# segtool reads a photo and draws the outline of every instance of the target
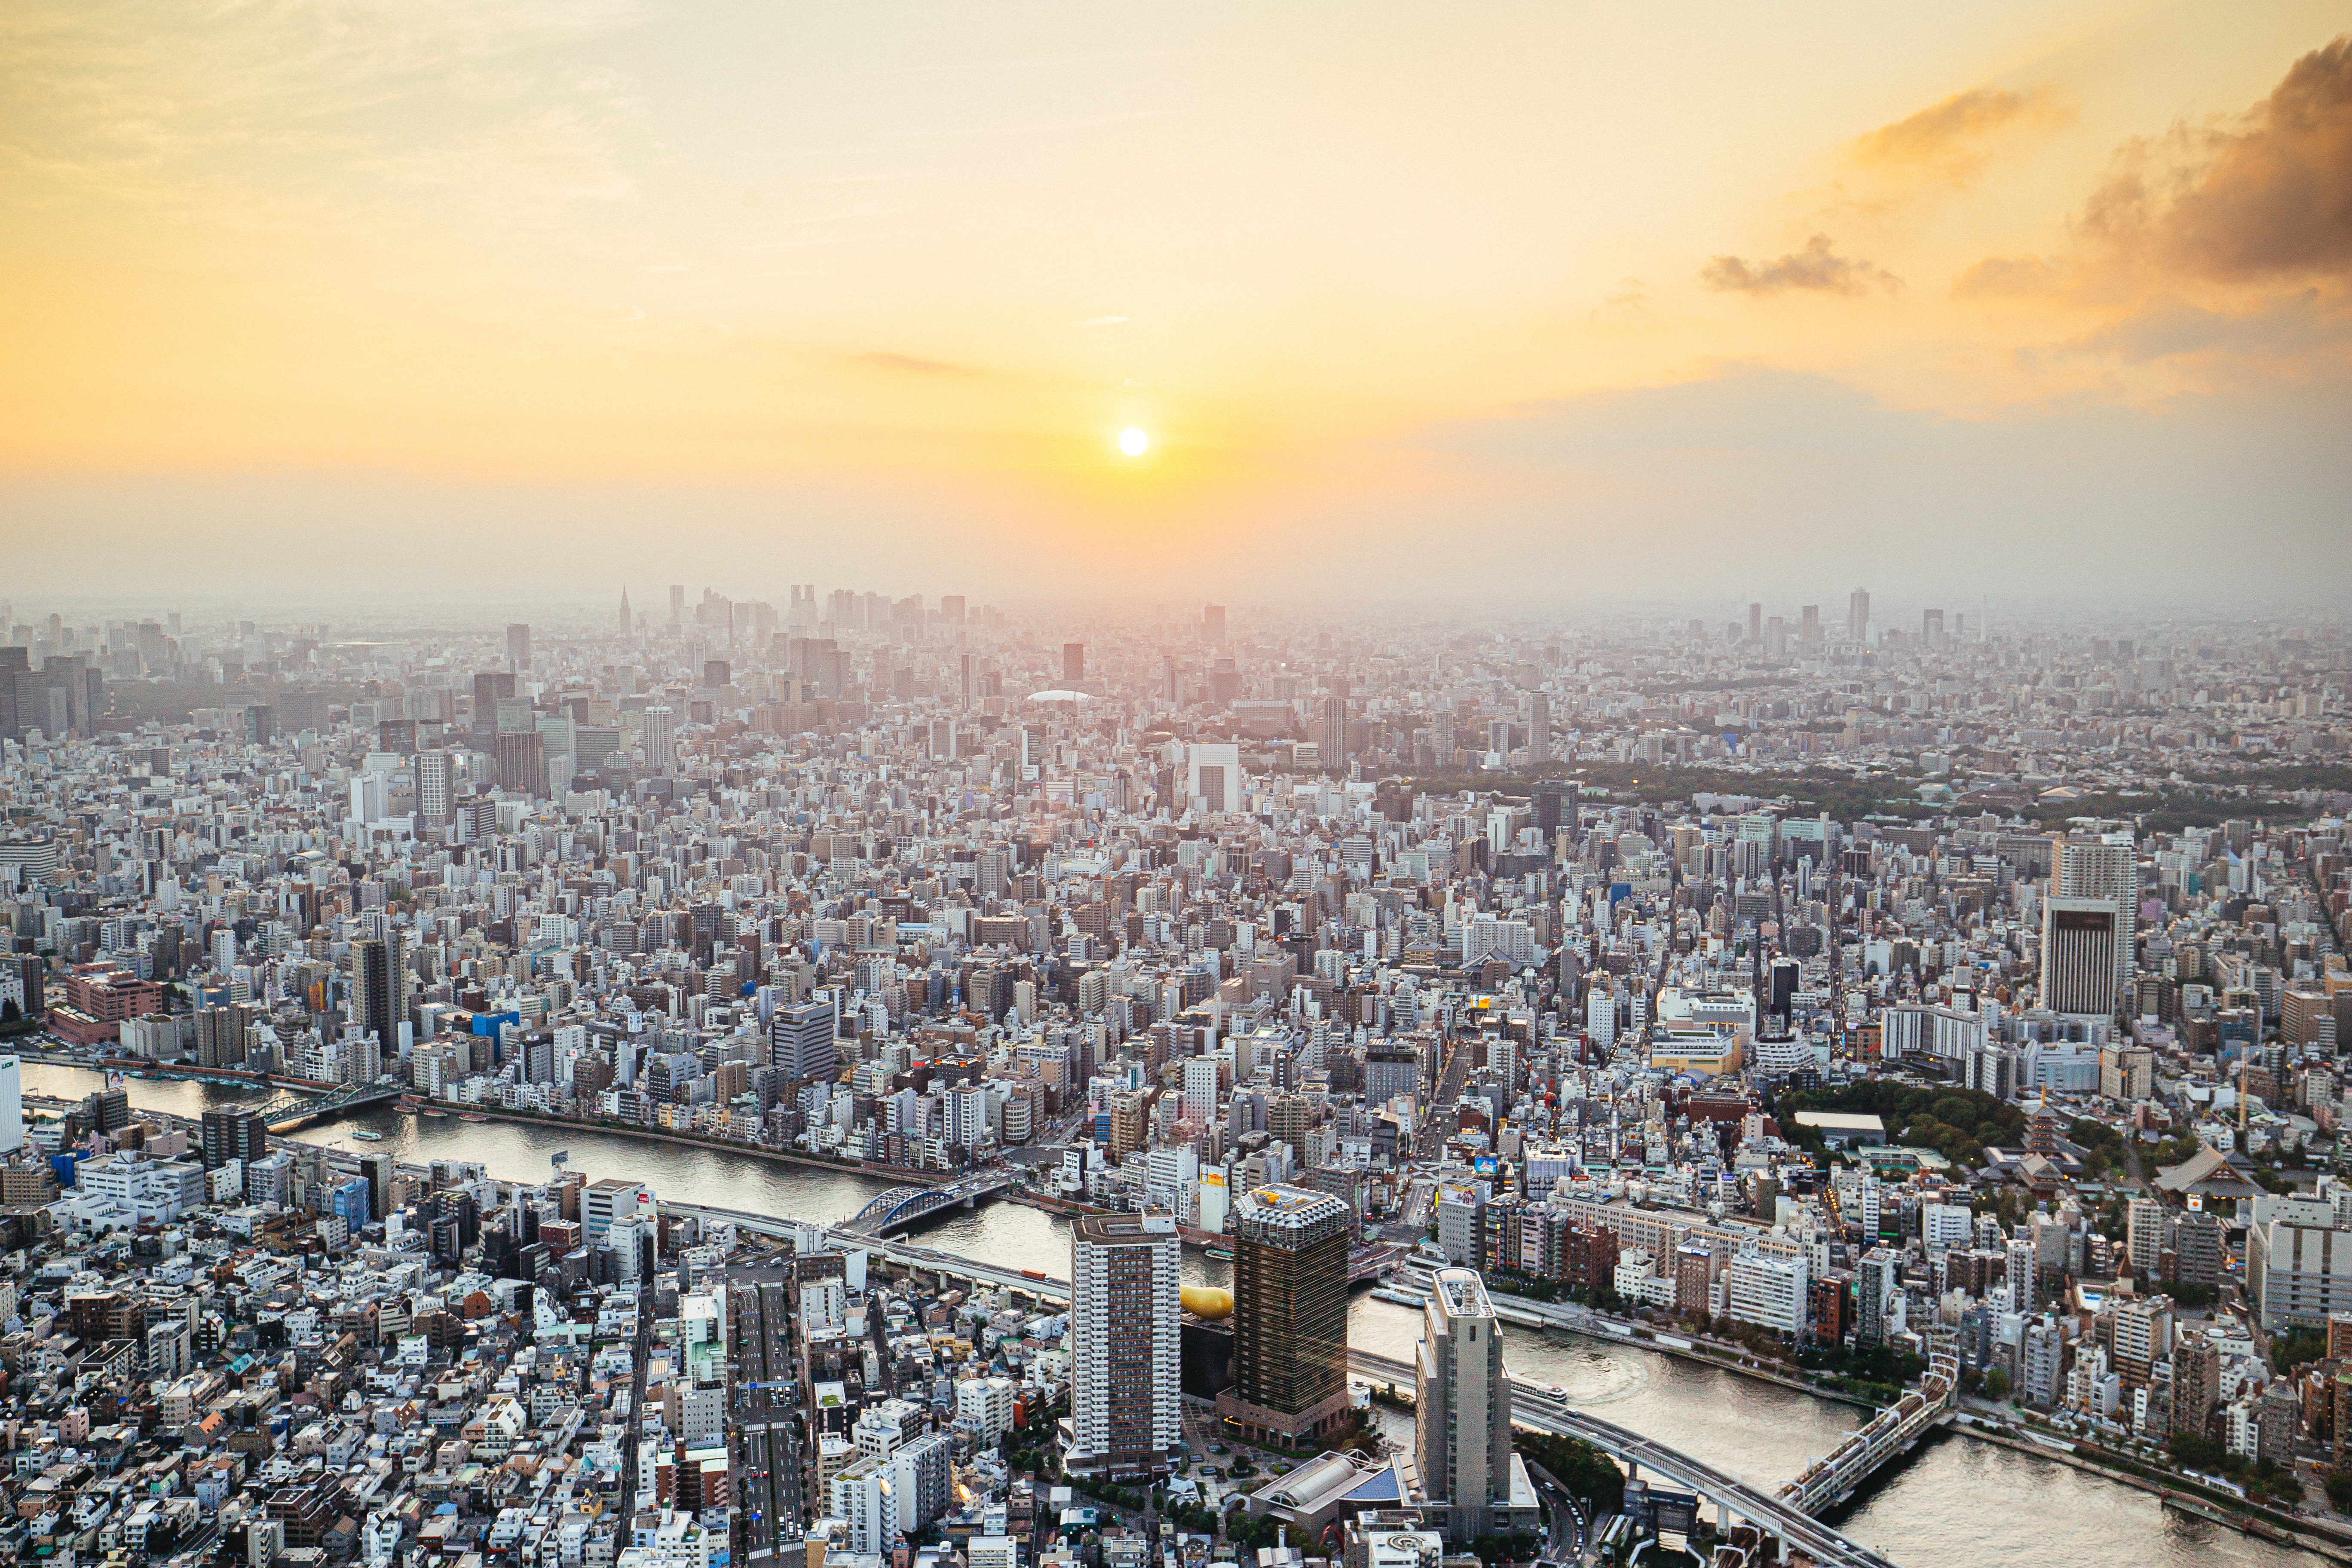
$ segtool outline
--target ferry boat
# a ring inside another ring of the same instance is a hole
[[[482,1114],[470,1112],[460,1112],[457,1117],[461,1121],[473,1122],[486,1122],[490,1119],[487,1116]]]
[[[420,1109],[421,1101],[415,1095],[404,1095],[396,1103],[396,1107],[400,1111],[413,1113]]]
[[[383,1141],[384,1134],[371,1130],[356,1129],[352,1131],[351,1136],[356,1139],[368,1142]]]
[[[421,1114],[425,1117],[431,1118],[446,1118],[449,1113],[444,1110],[428,1108],[422,1110]]]

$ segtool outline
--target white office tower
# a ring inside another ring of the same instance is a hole
[[[2053,846],[2053,892],[2062,898],[2107,900],[2116,911],[2114,932],[2115,1005],[2121,1005],[2132,998],[2137,896],[2137,860],[2136,847],[2128,834],[2116,834],[2093,841],[2061,840]]]
[[[2112,1019],[2117,1005],[2119,967],[2116,959],[2120,917],[2115,902],[2109,899],[2053,896],[2044,900],[2041,982],[2042,1004],[2061,1016],[2095,1019]]]
[[[1072,1232],[1071,1346],[1074,1439],[1064,1463],[1071,1470],[1124,1479],[1166,1475],[1171,1449],[1181,1441],[1180,1241],[1172,1214],[1149,1207],[1138,1215],[1090,1215],[1078,1220]]]
[[[1448,1506],[1454,1540],[1467,1540],[1489,1533],[1496,1510],[1511,1503],[1510,1388],[1505,1370],[1499,1323],[1476,1271],[1449,1267],[1433,1275],[1416,1355],[1416,1450],[1419,1473],[1432,1506]]]
[[[664,775],[673,769],[676,760],[675,734],[677,715],[675,710],[666,705],[657,704],[646,708],[643,716],[644,752],[648,772]]]

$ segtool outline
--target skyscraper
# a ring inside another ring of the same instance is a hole
[[[1763,635],[1762,605],[1752,601],[1748,606],[1746,641],[1751,645],[1761,644]]]
[[[1858,647],[1867,646],[1870,614],[1870,595],[1866,589],[1857,588],[1850,595],[1849,619],[1849,640]]]
[[[1548,764],[1550,760],[1550,718],[1548,694],[1538,691],[1530,695],[1528,747],[1528,765],[1532,772]]]
[[[1235,1203],[1230,1223],[1235,1251],[1234,1268],[1235,1289],[1234,1384],[1218,1397],[1219,1415],[1244,1440],[1291,1447],[1314,1444],[1349,1412],[1347,1378],[1348,1264],[1354,1215],[1347,1205],[1330,1194],[1276,1184],[1247,1192]]]
[[[1204,639],[1212,645],[1221,645],[1224,643],[1226,636],[1224,605],[1210,605],[1204,607],[1203,623]]]
[[[2106,900],[2116,910],[2114,964],[2116,969],[2115,997],[2118,1006],[2131,1000],[2135,954],[2138,871],[2136,846],[2128,834],[2116,834],[2095,839],[2058,839],[2053,846],[2053,890],[2063,898]]]
[[[630,636],[634,627],[634,621],[625,585],[620,601],[618,614],[618,630],[625,637]]]
[[[414,764],[417,814],[424,823],[436,826],[446,824],[451,817],[454,787],[452,760],[447,751],[422,751],[416,755]]]
[[[2041,1001],[2053,1012],[2083,1017],[2113,1017],[2118,1001],[2116,953],[2119,917],[2112,900],[2053,896],[2044,899],[2041,971]]]
[[[1433,1502],[1451,1506],[1453,1538],[1465,1541],[1490,1532],[1493,1508],[1508,1505],[1511,1492],[1510,1387],[1504,1369],[1501,1329],[1477,1271],[1456,1268],[1438,1270],[1425,1302],[1423,1332],[1416,1350],[1416,1456],[1424,1490]]]
[[[675,733],[677,711],[664,703],[646,707],[643,714],[644,750],[648,771],[656,774],[667,774],[676,764]]]
[[[509,669],[518,673],[530,668],[530,634],[528,623],[509,624],[507,630]]]
[[[1802,647],[1809,650],[1818,647],[1822,639],[1821,613],[1819,605],[1808,605],[1801,607],[1800,641]]]
[[[1084,680],[1086,666],[1084,642],[1066,642],[1063,650],[1063,675],[1066,682],[1074,685]]]
[[[1181,1405],[1180,1280],[1181,1247],[1173,1215],[1164,1209],[1145,1209],[1140,1215],[1091,1215],[1078,1219],[1072,1232],[1071,1359],[1074,1441],[1065,1457],[1066,1468],[1122,1480],[1166,1475],[1171,1450],[1181,1438]]]
[[[391,1057],[399,1047],[398,1026],[407,1015],[407,994],[404,937],[397,927],[383,938],[362,938],[351,943],[352,987],[349,1007],[350,1021],[367,1033],[373,1033],[385,1057]]]

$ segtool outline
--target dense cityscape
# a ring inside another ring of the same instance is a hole
[[[1895,1562],[1845,1525],[1922,1446],[1979,1445],[2073,1468],[2226,1539],[2352,1561],[2352,1140],[2340,1139],[2339,1031],[2352,1032],[2352,636],[2334,618],[1989,614],[1990,606],[1747,604],[1743,613],[1374,619],[1215,605],[1073,614],[793,584],[781,605],[682,585],[601,611],[311,619],[0,608],[0,1360],[10,1397],[0,1549],[17,1561],[313,1568],[1149,1568]],[[1535,1342],[1601,1344],[1837,1404],[1849,1432],[1768,1476],[1644,1434],[1516,1364]],[[820,1214],[571,1168],[667,1146],[859,1186],[855,1212]],[[562,1147],[535,1182],[467,1158],[401,1159],[373,1127],[537,1128]],[[927,1242],[937,1224],[996,1204],[1054,1215],[1054,1245],[982,1257]],[[1350,1340],[1366,1298],[1414,1315],[1411,1357]],[[211,1098],[192,1112],[155,1098],[191,1079]]]

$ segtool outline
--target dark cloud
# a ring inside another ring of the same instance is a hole
[[[1857,295],[1877,287],[1892,292],[1902,285],[1900,279],[1867,260],[1836,255],[1829,235],[1816,233],[1801,250],[1769,260],[1750,261],[1736,256],[1717,255],[1702,269],[1701,279],[1706,287],[1718,291],[1764,295],[1800,291]]]
[[[972,367],[886,351],[866,353],[856,356],[857,363],[878,369],[929,375],[955,376],[974,376],[983,374]]]
[[[2022,91],[1979,87],[1964,91],[1856,139],[1848,146],[1849,156],[1858,164],[1934,171],[1958,184],[1968,182],[1987,160],[1981,143],[2000,132],[2033,123],[2054,123],[2070,116],[2050,88]]]
[[[2233,283],[2276,276],[2352,275],[2352,34],[2299,58],[2267,100],[2233,123],[2179,129],[2160,142],[2137,143],[2124,152],[2116,172],[2091,198],[2081,228],[2168,272]]]

